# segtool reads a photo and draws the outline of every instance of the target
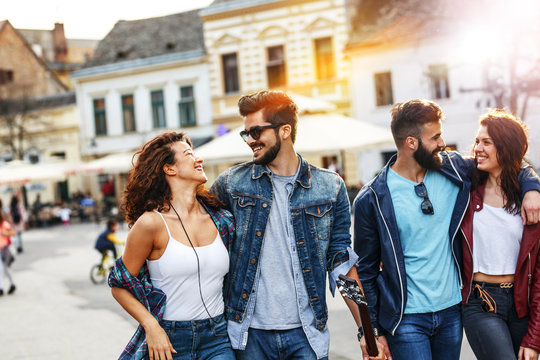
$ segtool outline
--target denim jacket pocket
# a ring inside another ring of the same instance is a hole
[[[250,222],[250,219],[255,208],[256,203],[256,199],[250,196],[243,194],[231,194],[232,201],[234,209],[233,212],[235,215],[235,219],[237,228],[246,230],[247,229]],[[246,231],[242,232],[246,235]]]
[[[331,215],[332,203],[328,202],[329,203],[323,203],[310,206],[305,209],[306,219],[309,225],[312,235],[318,240],[328,241],[330,235],[331,221]]]

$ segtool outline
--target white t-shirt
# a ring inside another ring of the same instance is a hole
[[[501,275],[514,274],[522,238],[523,228],[522,220],[519,214],[514,215],[510,214],[503,208],[498,208],[490,206],[484,203],[481,211],[475,212],[473,222],[473,273],[480,272],[490,275]]]

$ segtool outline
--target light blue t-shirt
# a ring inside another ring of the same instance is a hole
[[[436,312],[461,302],[461,295],[457,269],[452,252],[449,233],[450,223],[459,188],[437,171],[427,171],[423,181],[427,189],[429,199],[433,205],[434,215],[424,214],[421,210],[421,204],[424,199],[416,195],[414,187],[419,184],[400,176],[389,168],[387,182],[391,195],[404,257],[407,283],[407,301],[404,313],[417,313]]]
[[[295,279],[292,256],[297,256],[293,232],[290,218],[289,203],[289,197],[293,189],[293,185],[297,175],[289,176],[280,176],[272,173],[273,195],[272,204],[265,232],[260,261],[260,271],[258,279],[256,299],[252,323],[250,327],[265,330],[283,330],[297,328],[302,326],[295,290]]]

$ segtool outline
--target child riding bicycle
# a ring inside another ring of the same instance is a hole
[[[99,251],[102,255],[102,259],[101,264],[103,266],[108,250],[112,251],[115,259],[117,258],[117,252],[115,244],[122,245],[126,242],[118,239],[115,233],[118,228],[118,222],[112,218],[107,220],[107,226],[106,230],[99,235],[96,241],[95,245],[95,249]]]

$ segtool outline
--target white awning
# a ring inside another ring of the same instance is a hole
[[[128,173],[132,166],[132,162],[135,152],[120,153],[113,154],[102,157],[102,158],[87,162],[82,164],[78,167],[77,171],[81,173],[106,173],[110,174],[117,173]]]
[[[65,180],[67,176],[75,173],[78,166],[78,163],[66,162],[42,163],[32,164],[21,161],[12,161],[0,168],[0,185],[19,185],[32,182],[51,181],[61,181]]]
[[[393,146],[394,144],[390,129],[352,118],[337,114],[322,114],[320,115],[305,115],[299,117],[298,129],[295,149],[298,153],[306,155],[318,154],[325,155],[335,154],[342,150],[354,151],[358,152],[376,148]],[[235,163],[252,159],[252,151],[244,142],[238,134],[244,127],[242,126],[195,149],[196,154],[202,158],[206,164]]]
[[[297,106],[299,114],[308,113],[330,112],[336,110],[337,106],[333,103],[326,101],[289,92],[288,94],[292,99]]]

